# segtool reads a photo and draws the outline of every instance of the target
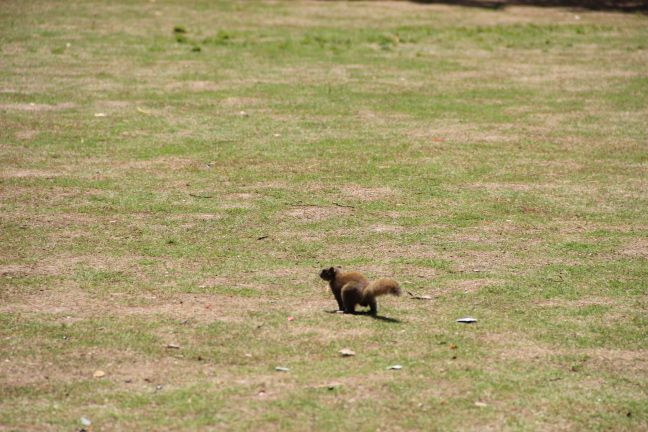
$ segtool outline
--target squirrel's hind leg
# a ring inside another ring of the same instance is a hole
[[[370,313],[372,315],[376,315],[377,313],[377,303],[375,299],[372,299],[372,300],[367,303],[369,303]]]
[[[352,314],[356,312],[355,311],[356,306],[359,302],[359,297],[361,289],[356,283],[350,282],[343,287],[341,291],[343,306],[344,313],[348,313]]]

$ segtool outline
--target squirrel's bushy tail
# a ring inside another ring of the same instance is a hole
[[[396,280],[388,278],[381,278],[370,283],[364,290],[364,294],[370,296],[375,297],[387,294],[391,294],[395,296],[400,296],[401,292],[401,288]]]

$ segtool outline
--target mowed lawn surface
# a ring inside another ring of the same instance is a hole
[[[648,17],[644,15],[525,7],[496,10],[396,2],[272,1],[4,1],[0,12],[0,430],[364,430],[647,430],[648,420]],[[334,265],[400,281],[405,291],[432,299],[380,297],[378,318],[332,314],[336,303],[317,274],[321,268]],[[476,316],[477,324],[461,325],[456,318]],[[337,353],[347,347],[357,354],[345,359]]]

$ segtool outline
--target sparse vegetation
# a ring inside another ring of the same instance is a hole
[[[645,430],[648,426],[648,210],[648,28],[646,15],[525,7],[490,10],[399,2],[195,1],[116,2],[6,1],[0,7],[0,123],[0,430],[74,430],[89,418],[92,430]],[[317,275],[322,267],[339,264],[374,277],[395,277],[405,290],[434,299],[387,298],[379,303],[382,319],[326,313],[337,305]],[[454,323],[463,315],[479,318],[475,325]],[[355,357],[340,358],[342,348],[353,349]]]

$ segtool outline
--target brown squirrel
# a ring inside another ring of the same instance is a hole
[[[384,278],[371,282],[361,273],[357,272],[344,272],[338,267],[331,267],[320,271],[320,277],[328,282],[338,304],[340,310],[346,313],[355,313],[355,308],[358,304],[364,307],[369,306],[371,315],[377,314],[377,308],[376,297],[386,294],[390,294],[398,296],[402,293],[398,282],[393,279]]]

